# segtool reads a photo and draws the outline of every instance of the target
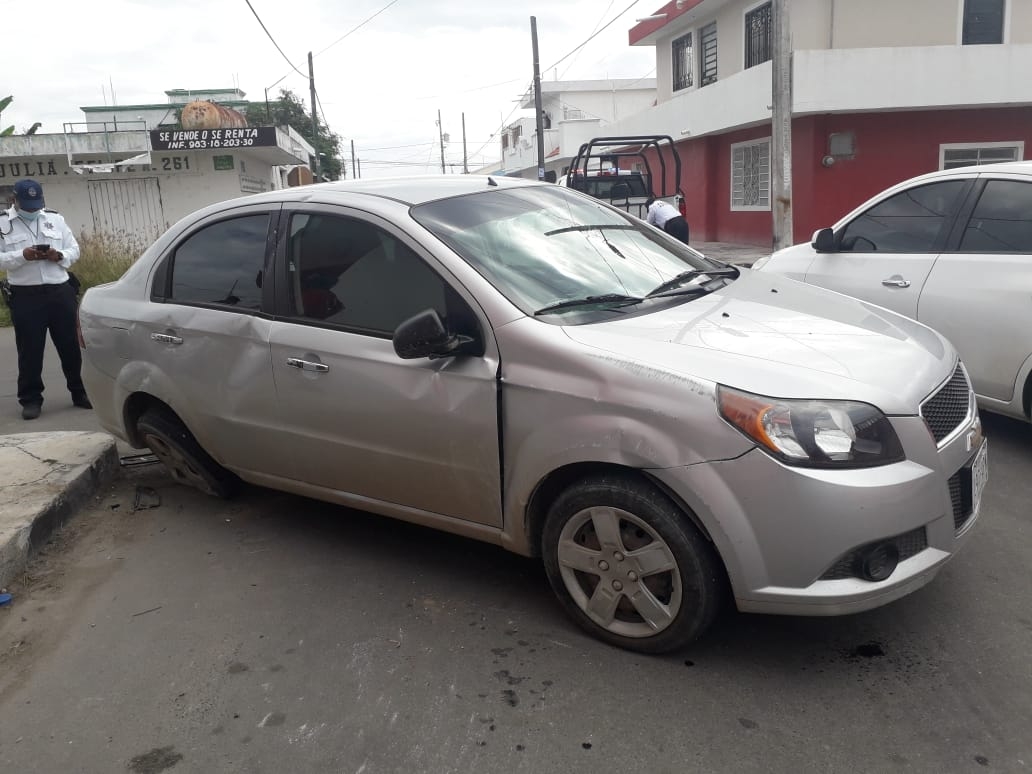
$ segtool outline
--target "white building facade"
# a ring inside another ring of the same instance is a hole
[[[177,220],[202,206],[252,193],[286,187],[291,170],[308,164],[315,150],[292,127],[260,127],[183,131],[161,122],[157,110],[139,119],[141,105],[106,109],[103,116],[87,111],[87,122],[66,125],[63,133],[12,136],[0,138],[0,199],[7,201],[16,180],[30,177],[42,183],[47,207],[61,212],[74,232],[108,237],[136,248],[146,245]]]
[[[546,172],[554,172],[558,177],[568,167],[582,144],[597,136],[608,134],[608,127],[618,120],[637,114],[653,105],[656,98],[656,79],[645,78],[580,81],[542,81],[541,86],[543,137]],[[500,136],[501,162],[477,171],[510,175],[533,179],[538,179],[538,143],[535,117],[521,118],[505,127]],[[535,99],[532,91],[524,96],[519,108],[535,110]]]

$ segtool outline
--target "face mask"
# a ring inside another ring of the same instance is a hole
[[[27,221],[33,221],[37,219],[40,213],[40,210],[32,211],[24,211],[20,209],[16,208],[16,212],[19,217]]]

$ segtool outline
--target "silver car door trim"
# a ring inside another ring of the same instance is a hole
[[[910,281],[903,279],[886,279],[882,281],[881,285],[888,287],[892,287],[907,288],[911,285]]]
[[[329,371],[329,366],[325,364],[291,357],[286,360],[287,365],[298,369],[322,373]]]
[[[178,336],[168,334],[156,333],[151,333],[150,338],[155,341],[168,344],[179,345],[183,343],[183,338]]]

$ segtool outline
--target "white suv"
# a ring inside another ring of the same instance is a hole
[[[982,408],[1028,421],[1032,413],[1032,161],[945,170],[904,181],[869,200],[831,227],[816,232],[811,243],[796,245],[757,262],[753,269],[783,275],[875,303],[922,322],[944,334],[955,345],[967,367]]]

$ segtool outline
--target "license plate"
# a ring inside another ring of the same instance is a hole
[[[983,441],[971,465],[972,499],[972,514],[978,514],[980,503],[983,491],[988,478],[987,447],[987,441]]]

